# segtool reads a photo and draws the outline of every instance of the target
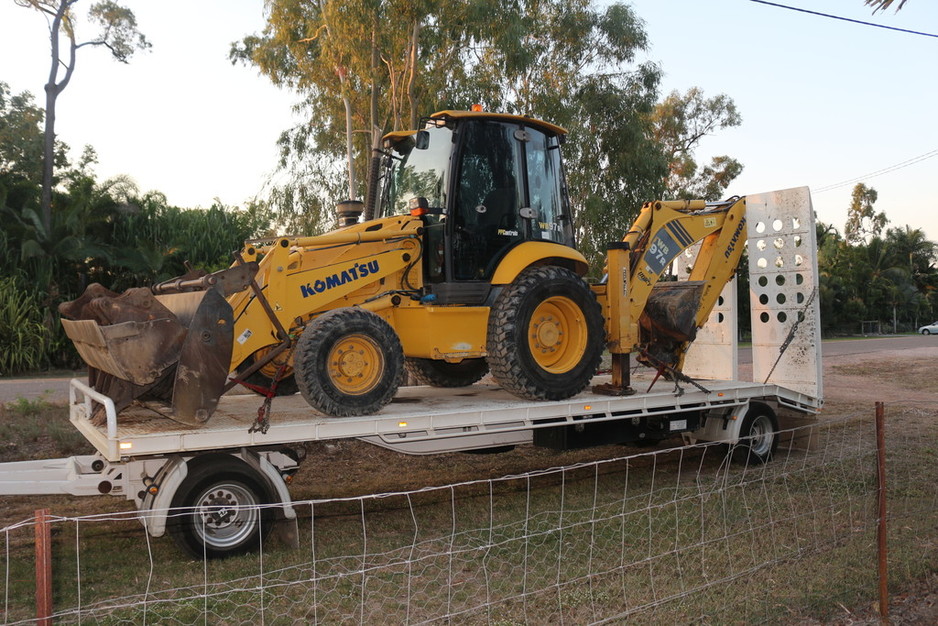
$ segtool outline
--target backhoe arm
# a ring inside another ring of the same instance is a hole
[[[660,201],[646,203],[623,241],[610,246],[607,268],[609,277],[605,302],[609,347],[613,355],[613,387],[627,388],[627,359],[630,352],[638,352],[642,360],[659,369],[680,371],[686,349],[708,317],[725,285],[736,272],[746,238],[745,197],[709,205],[703,201]],[[676,281],[662,280],[679,254],[696,255],[688,265],[691,274]],[[696,254],[692,248],[699,242]]]

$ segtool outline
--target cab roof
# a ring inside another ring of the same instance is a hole
[[[533,117],[481,111],[445,110],[436,112],[430,116],[430,120],[444,120],[479,119],[511,122],[536,127],[556,135],[567,135],[567,129]],[[389,132],[382,137],[386,141],[395,142],[417,133],[417,130],[403,130]]]
[[[481,111],[446,110],[439,111],[431,115],[429,119],[486,119],[511,122],[538,127],[558,135],[567,135],[567,130],[561,127],[539,119],[527,116]]]

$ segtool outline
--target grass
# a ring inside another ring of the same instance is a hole
[[[50,402],[43,396],[31,399],[20,397],[13,402],[0,406],[0,428],[4,434],[0,447],[0,462],[50,458],[92,453],[94,449],[69,422],[67,408]]]
[[[299,504],[300,550],[272,544],[259,554],[204,564],[183,557],[168,540],[148,542],[137,521],[59,521],[54,534],[57,607],[76,606],[79,575],[84,620],[112,622],[141,620],[144,605],[148,621],[302,621],[388,623],[444,619],[460,623],[583,623],[615,615],[645,623],[783,623],[828,618],[836,607],[868,603],[875,594],[874,464],[869,446],[854,447],[855,432],[830,431],[818,452],[784,454],[766,468],[727,468],[715,450],[665,453],[527,477],[362,500]],[[934,484],[938,476],[931,444],[925,438],[903,443],[892,461],[892,482],[905,486],[895,496],[891,546],[894,585],[919,577],[938,566]],[[12,598],[17,599],[6,619],[27,619],[31,610],[31,528],[6,533]],[[128,596],[129,606],[108,606],[110,598]]]

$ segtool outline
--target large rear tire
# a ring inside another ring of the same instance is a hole
[[[262,480],[245,462],[225,454],[211,454],[193,461],[188,474],[173,497],[171,505],[173,509],[167,523],[169,532],[178,545],[196,558],[224,558],[253,551],[271,528],[273,521],[273,509],[266,505],[273,501]]]
[[[453,388],[470,386],[479,381],[488,371],[488,364],[484,358],[464,359],[457,363],[450,363],[442,360],[419,358],[408,358],[405,363],[406,369],[418,383],[435,387]]]
[[[593,293],[582,279],[570,270],[554,266],[545,266],[526,270],[498,296],[490,314],[487,337],[488,363],[494,379],[506,390],[519,397],[538,400],[562,400],[577,394],[588,384],[598,368],[605,342],[605,330],[601,309]]]
[[[393,328],[381,317],[364,309],[344,308],[328,312],[313,320],[305,329],[297,342],[294,358],[295,375],[301,394],[312,407],[329,416],[343,417],[375,414],[392,400],[402,382],[404,357],[399,338]]]

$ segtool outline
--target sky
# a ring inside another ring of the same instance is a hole
[[[231,43],[264,28],[263,0],[121,0],[135,14],[139,29],[153,45],[150,51],[135,54],[126,65],[115,61],[104,48],[80,48],[72,80],[57,100],[56,135],[71,147],[75,160],[86,143],[94,146],[100,160],[94,171],[101,180],[120,174],[130,175],[142,191],[157,190],[166,194],[169,203],[184,207],[210,207],[216,198],[228,205],[240,205],[264,192],[265,183],[275,170],[278,157],[276,142],[281,132],[294,124],[291,108],[297,98],[291,93],[277,89],[253,67],[234,66],[227,58]],[[44,106],[44,85],[51,69],[47,20],[35,10],[19,7],[11,0],[0,0],[0,81],[6,82],[14,93],[31,91],[38,105]],[[82,0],[75,6],[83,16],[93,1]],[[98,31],[88,26],[82,32],[91,37]]]
[[[743,119],[742,125],[703,139],[697,154],[699,162],[724,153],[741,161],[746,168],[727,191],[727,195],[742,195],[808,185],[819,220],[843,230],[853,185],[862,181],[879,192],[876,210],[885,212],[892,226],[922,228],[930,240],[938,241],[938,202],[932,183],[938,181],[938,81],[933,73],[938,59],[938,39],[822,17],[746,0],[628,0],[646,26],[651,46],[638,60],[659,63],[664,73],[661,94],[698,86],[709,96],[724,93],[733,99]],[[253,68],[233,65],[227,59],[230,43],[264,28],[263,0],[125,0],[153,47],[124,66],[102,49],[81,49],[74,77],[57,102],[57,133],[78,158],[83,145],[92,144],[100,157],[95,170],[100,180],[123,173],[134,179],[142,191],[161,190],[172,205],[209,207],[216,198],[228,205],[240,205],[264,193],[277,161],[276,138],[295,122],[291,111],[296,95],[276,88]],[[50,66],[46,20],[35,11],[17,6],[12,0],[0,0],[0,78],[16,93],[30,90],[39,105]],[[779,4],[887,26],[938,35],[938,3],[928,0],[909,0],[901,11],[872,12],[861,0],[779,0]],[[78,4],[85,12],[90,0]]]
[[[745,168],[726,193],[741,195],[808,185],[818,219],[843,231],[854,185],[861,181],[879,192],[875,210],[885,212],[892,226],[922,228],[930,240],[938,242],[938,115],[938,81],[934,72],[938,61],[938,37],[925,37],[816,16],[745,0],[632,0],[632,6],[645,23],[651,46],[645,59],[659,63],[665,73],[661,93],[698,86],[708,95],[726,94],[733,99],[744,121],[740,127],[721,131],[703,141],[697,157],[727,154],[741,161]],[[938,35],[938,3],[931,0],[909,0],[901,11],[872,12],[861,0],[779,0],[775,3],[857,20]],[[930,157],[873,177],[865,176],[900,165],[932,152]]]

